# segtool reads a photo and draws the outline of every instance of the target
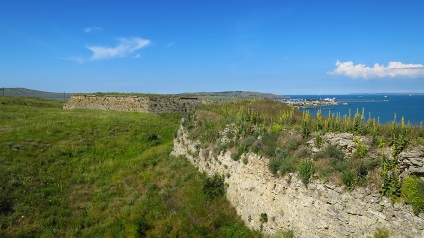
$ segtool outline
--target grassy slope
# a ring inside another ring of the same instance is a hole
[[[0,95],[3,96],[3,92],[4,96],[25,97],[41,98],[42,99],[56,100],[62,102],[63,102],[69,99],[73,94],[74,93],[61,93],[47,92],[22,88],[4,88],[4,93],[2,88],[0,88]]]
[[[0,215],[1,237],[152,237],[176,236],[209,237],[249,237],[253,235],[243,224],[223,196],[209,201],[201,191],[204,175],[200,174],[183,158],[172,158],[168,155],[172,149],[172,137],[179,124],[181,114],[154,115],[137,113],[79,110],[62,110],[59,102],[22,98],[7,98],[0,98]]]

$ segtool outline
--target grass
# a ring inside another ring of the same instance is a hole
[[[202,192],[202,185],[207,178],[201,174],[183,157],[175,158],[170,157],[173,135],[179,124],[182,114],[166,114],[158,115],[124,112],[81,110],[62,110],[62,103],[37,99],[0,97],[0,225],[1,237],[163,237],[167,236],[198,237],[248,237],[259,236],[247,229],[223,196],[217,196],[212,199]]]

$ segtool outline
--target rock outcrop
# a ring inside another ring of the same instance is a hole
[[[159,113],[179,112],[183,112],[191,110],[196,106],[201,105],[202,101],[195,98],[173,97],[156,97],[152,96],[148,97],[130,96],[107,96],[85,95],[76,95],[71,97],[65,105],[63,109],[78,109],[76,108],[87,109],[112,110],[117,111],[133,111],[158,114]]]
[[[289,174],[282,178],[273,176],[268,167],[268,159],[262,157],[252,153],[242,154],[242,159],[235,161],[231,158],[231,152],[221,153],[216,156],[210,151],[201,148],[198,142],[189,140],[186,131],[181,127],[174,141],[174,147],[173,156],[186,156],[190,162],[200,170],[210,175],[217,174],[224,176],[227,186],[227,197],[248,227],[259,230],[266,234],[275,234],[280,231],[293,230],[296,237],[363,237],[372,236],[377,228],[388,230],[393,237],[424,237],[424,221],[423,216],[416,216],[409,205],[397,203],[393,204],[386,198],[373,191],[363,188],[347,191],[342,188],[316,180],[309,183],[307,187],[302,183],[296,174]],[[411,171],[418,166],[422,169],[423,158],[413,154],[406,154],[404,158],[404,164]],[[348,141],[350,134],[337,137],[340,143],[346,143],[347,151],[351,147]]]

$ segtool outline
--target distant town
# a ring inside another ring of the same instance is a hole
[[[326,98],[322,99],[282,99],[281,101],[296,108],[302,108],[306,109],[311,108],[318,108],[323,106],[327,106],[338,105],[341,103],[336,100],[336,98]],[[345,101],[344,104],[348,104]]]

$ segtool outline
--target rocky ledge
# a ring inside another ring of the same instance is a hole
[[[227,186],[227,197],[247,226],[261,231],[266,234],[272,235],[282,231],[293,230],[296,237],[365,237],[372,236],[377,229],[383,229],[389,231],[392,237],[424,237],[424,217],[415,215],[409,205],[396,203],[392,204],[387,198],[379,196],[378,192],[363,188],[348,191],[343,188],[317,180],[310,182],[306,188],[296,174],[290,174],[283,177],[275,177],[269,172],[267,159],[252,153],[244,154],[241,160],[235,161],[231,158],[230,152],[222,153],[214,157],[211,152],[200,148],[199,143],[188,139],[186,131],[181,127],[174,141],[174,147],[173,156],[186,156],[190,162],[200,170],[210,175],[217,174],[224,176]],[[407,152],[400,157],[405,171],[422,171],[423,156],[417,152]],[[346,143],[345,149],[349,151],[353,139],[351,135],[335,136],[341,138],[340,143]]]

